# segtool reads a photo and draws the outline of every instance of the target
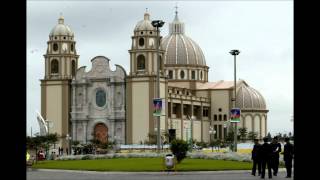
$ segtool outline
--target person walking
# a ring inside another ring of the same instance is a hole
[[[261,162],[260,151],[259,153],[261,146],[261,144],[259,144],[259,140],[258,139],[254,139],[254,146],[252,152],[252,157],[251,159],[253,160],[252,175],[255,176],[256,174],[256,168],[258,165],[258,174],[260,177],[261,173]]]
[[[278,137],[276,136],[275,136],[272,141],[271,145],[272,149],[272,157],[271,161],[272,160],[271,164],[273,172],[273,175],[276,176],[277,176],[279,165],[279,161],[280,155],[278,154],[282,151],[281,149],[281,145],[278,141]]]
[[[284,157],[285,165],[287,173],[286,179],[287,178],[291,178],[292,168],[292,162],[294,154],[294,146],[290,143],[290,139],[289,138],[285,138],[286,145],[285,143],[284,148],[284,153],[283,151]]]
[[[261,158],[261,168],[262,166],[261,173],[261,178],[264,179],[265,177],[265,173],[266,167],[267,165],[268,171],[268,176],[270,180],[272,177],[271,163],[272,153],[272,148],[270,144],[268,143],[268,139],[266,136],[264,139],[263,137],[264,144],[262,144],[262,145],[259,152],[260,152]]]

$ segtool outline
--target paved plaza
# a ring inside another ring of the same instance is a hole
[[[112,179],[121,180],[159,180],[163,179],[174,180],[210,180],[235,180],[233,179],[242,180],[251,180],[260,179],[260,177],[250,175],[250,171],[246,170],[236,171],[207,171],[185,172],[124,172],[107,172],[85,171],[59,170],[37,170],[27,169],[27,180],[114,180]],[[284,177],[286,174],[284,169],[280,169],[279,175],[271,179],[289,179]],[[268,179],[267,175],[265,179]]]

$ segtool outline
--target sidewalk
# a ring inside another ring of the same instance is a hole
[[[247,173],[251,173],[251,170],[236,170],[216,171],[182,171],[172,172],[174,171],[166,172],[131,172],[111,171],[93,171],[75,170],[71,170],[51,169],[36,169],[28,168],[27,171],[33,171],[52,172],[65,172],[76,173],[95,174],[147,174],[151,175],[150,174],[158,175],[170,173],[171,174],[177,174],[181,175],[196,174],[237,174],[242,173],[246,174]],[[284,172],[287,170],[284,168],[279,168],[279,172]]]

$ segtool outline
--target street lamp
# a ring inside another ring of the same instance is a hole
[[[229,53],[234,56],[234,92],[233,107],[236,108],[236,56],[239,55],[240,51],[238,50],[231,50]],[[235,127],[234,138],[234,152],[237,152],[237,122],[234,122]]]
[[[155,20],[151,22],[152,26],[156,28],[157,32],[157,41],[156,45],[157,53],[157,98],[160,98],[160,60],[159,56],[160,42],[160,33],[159,28],[163,26],[165,22],[161,20]],[[157,134],[157,152],[160,153],[160,143],[161,139],[160,128],[160,116],[157,116],[157,125],[158,129]]]
[[[211,137],[213,133],[215,136],[216,132],[216,129],[215,131],[211,125],[209,128],[209,131],[210,143],[211,145]],[[212,147],[212,153],[213,151],[213,145]]]
[[[68,142],[68,144],[69,150],[66,152],[70,154],[70,156],[72,151],[71,150],[71,143],[70,142],[72,138],[69,134],[66,135],[66,139]],[[68,151],[69,151],[70,152],[68,152]]]

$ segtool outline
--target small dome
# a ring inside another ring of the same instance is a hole
[[[139,21],[135,27],[134,31],[150,30],[156,30],[155,27],[152,26],[150,19],[150,15],[147,11],[144,15],[144,20]]]
[[[70,28],[66,25],[64,23],[64,18],[65,17],[61,16],[60,17],[58,20],[58,24],[51,30],[50,35],[51,36],[62,36],[60,35],[65,36],[74,36],[74,34]]]
[[[266,110],[266,105],[265,100],[261,94],[258,91],[251,87],[243,83],[237,89],[236,106],[241,109],[251,109]]]
[[[172,23],[169,24],[169,35],[163,38],[161,44],[161,48],[166,51],[165,52],[164,64],[167,65],[187,65],[206,66],[205,58],[203,53],[201,49],[197,43],[192,40],[192,39],[185,35],[184,23],[180,22],[178,18],[177,11],[174,19]]]

